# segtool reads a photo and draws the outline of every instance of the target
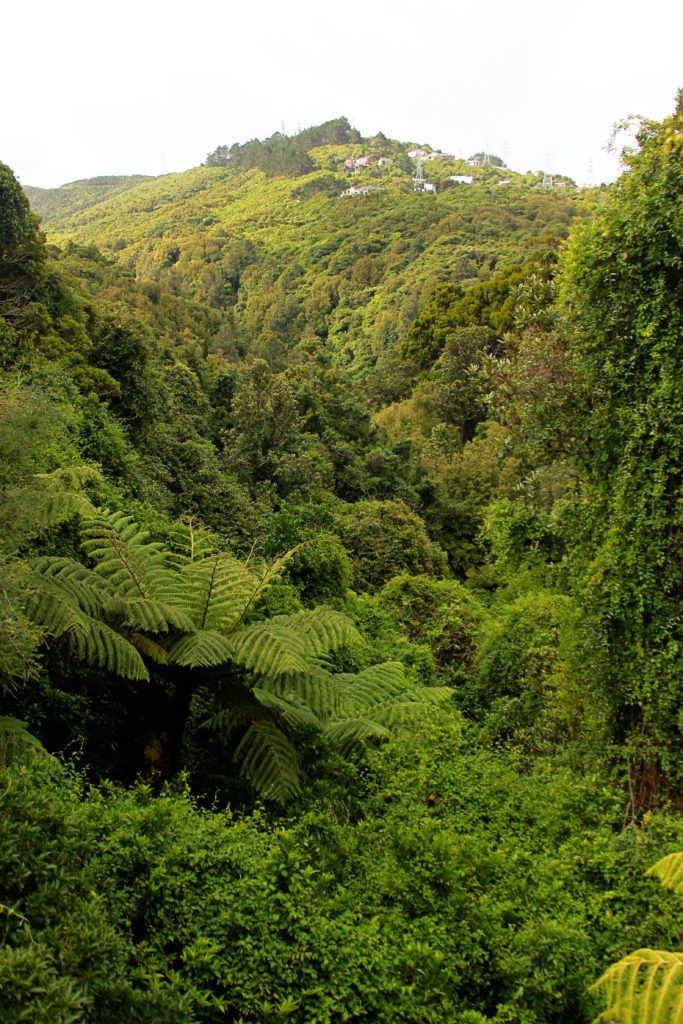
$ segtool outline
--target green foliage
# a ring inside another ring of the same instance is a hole
[[[672,783],[680,778],[681,729],[676,709],[680,706],[682,672],[680,625],[681,508],[680,483],[682,462],[683,412],[680,390],[680,343],[683,330],[683,296],[680,270],[683,257],[683,114],[679,111],[660,125],[644,122],[639,131],[640,150],[627,157],[628,173],[624,174],[592,220],[575,233],[564,260],[561,293],[566,316],[571,319],[570,353],[579,372],[584,394],[571,419],[585,481],[585,498],[576,524],[583,545],[575,585],[586,603],[602,620],[608,635],[609,669],[615,716],[622,734],[641,731],[646,735],[643,758],[652,764],[657,758]]]
[[[446,569],[445,555],[437,545],[430,541],[424,526],[419,517],[401,501],[361,501],[341,509],[336,518],[340,537],[352,560],[354,587],[363,590],[375,590],[393,576],[405,573],[438,575]]]
[[[173,549],[153,540],[129,515],[104,511],[82,521],[82,547],[93,568],[63,557],[42,557],[32,561],[36,584],[26,601],[26,614],[49,636],[67,643],[76,658],[133,681],[149,681],[154,673],[170,671],[176,699],[167,731],[177,737],[169,755],[176,765],[192,696],[202,685],[217,694],[217,708],[209,720],[234,746],[234,757],[244,775],[263,797],[283,802],[299,790],[301,766],[285,725],[322,726],[344,719],[343,745],[371,734],[366,712],[389,718],[378,735],[385,738],[391,725],[418,718],[423,707],[448,695],[426,692],[418,697],[405,691],[400,665],[392,668],[393,687],[387,688],[382,665],[359,676],[330,672],[330,658],[342,647],[361,642],[358,633],[343,613],[322,607],[248,621],[263,593],[280,577],[291,553],[262,566],[213,549],[209,539],[188,524],[185,530],[177,529]],[[393,697],[412,705],[399,715]]]
[[[679,953],[648,949],[639,949],[611,966],[594,985],[594,989],[603,993],[608,1006],[595,1021],[599,1022],[612,1020],[616,1014],[623,1024],[669,1024],[683,1019],[683,953]],[[675,853],[669,855],[649,869],[647,874],[656,876],[665,886],[682,895],[683,854]]]

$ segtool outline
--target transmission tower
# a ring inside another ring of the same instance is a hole
[[[551,170],[545,170],[543,177],[543,187],[549,188],[553,188],[554,184]],[[547,151],[545,159],[545,166],[549,168],[552,166],[552,154]]]
[[[413,179],[414,187],[414,191],[424,191],[424,176],[422,162],[423,152],[418,152],[415,157],[416,163],[416,173]]]

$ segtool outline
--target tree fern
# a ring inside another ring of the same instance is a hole
[[[155,542],[129,515],[105,510],[84,516],[81,545],[92,567],[62,558],[37,558],[31,567],[37,584],[27,598],[27,610],[47,635],[66,641],[75,657],[132,680],[149,679],[149,665],[168,666],[168,677],[179,693],[191,694],[202,683],[218,689],[218,700],[207,722],[235,747],[233,757],[261,797],[283,801],[300,790],[300,766],[293,739],[302,728],[322,729],[344,749],[387,738],[392,730],[418,721],[433,704],[450,696],[450,690],[408,689],[400,663],[377,664],[357,674],[331,672],[333,653],[346,645],[358,645],[362,639],[347,617],[336,610],[320,608],[254,621],[249,620],[263,593],[282,573],[293,551],[264,566],[216,550],[213,541],[190,521],[178,528],[170,544]]]
[[[603,993],[608,1006],[593,1024],[683,1024],[683,953],[646,949],[635,951],[609,967],[592,988]],[[683,896],[683,853],[674,853],[662,859],[646,873],[656,876],[664,885]]]

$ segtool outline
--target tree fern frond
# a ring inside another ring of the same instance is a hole
[[[268,563],[259,567],[250,566],[250,570],[258,579],[258,583],[249,602],[245,607],[240,617],[240,621],[247,619],[247,614],[270,585],[280,578],[288,563],[298,550],[299,546],[280,555]],[[250,555],[245,564],[249,565]]]
[[[315,714],[311,707],[298,703],[294,697],[288,698],[258,687],[254,687],[252,692],[261,705],[276,713],[287,722],[290,727],[297,728],[309,728],[320,729],[322,725],[320,718]]]
[[[344,684],[344,703],[350,709],[362,711],[382,703],[404,691],[406,686],[403,665],[394,661],[371,666],[356,675],[345,674],[338,677]]]
[[[142,656],[150,659],[158,664],[168,664],[168,651],[160,644],[151,638],[136,632],[129,635],[129,640]]]
[[[336,677],[321,670],[316,669],[305,673],[288,675],[275,679],[264,678],[259,690],[270,694],[300,707],[307,707],[320,722],[339,716],[341,708],[341,690]]]
[[[327,724],[324,729],[325,733],[330,736],[344,754],[360,748],[369,740],[385,740],[389,738],[391,733],[388,727],[368,717],[346,718]]]
[[[38,738],[28,731],[25,722],[15,718],[0,715],[0,766],[7,766],[23,759],[31,751],[36,752],[47,753]]]
[[[239,764],[241,773],[251,784],[261,797],[283,803],[300,793],[300,770],[297,751],[281,729],[271,721],[256,721],[247,730],[236,749],[233,760]]]
[[[72,648],[79,658],[122,677],[138,681],[149,681],[149,673],[139,652],[129,640],[103,623],[90,619],[85,629],[75,630],[69,634]]]
[[[223,632],[227,632],[239,621],[261,587],[261,580],[242,563],[225,552],[193,561],[182,568],[175,583],[178,599],[183,600],[194,622],[194,628]]]
[[[149,534],[138,526],[131,517],[119,512],[110,513],[105,509],[95,517],[85,521],[82,532],[82,548],[95,563],[95,572],[109,581],[111,585],[127,596],[162,599],[172,582],[172,574],[166,564],[166,552],[164,546],[157,542],[149,542]]]
[[[62,491],[57,489],[53,491],[49,490],[41,494],[34,494],[31,511],[34,528],[38,531],[62,524],[75,515],[86,516],[91,515],[93,511],[93,506],[86,496],[75,491]]]
[[[65,599],[72,599],[87,615],[94,616],[102,613],[105,600],[113,593],[108,583],[83,565],[68,558],[43,556],[29,560],[30,569],[41,579],[41,585],[53,593],[60,592]]]
[[[300,635],[288,625],[289,616],[278,616],[271,619],[259,622],[237,629],[230,638],[233,659],[246,668],[264,677],[274,678],[298,675],[305,676],[311,673],[311,666],[306,656],[306,647]]]
[[[168,659],[170,663],[193,669],[213,667],[224,663],[233,657],[233,649],[231,641],[218,632],[205,630],[189,635],[183,636],[173,643],[168,650]]]
[[[60,591],[59,587],[55,586],[33,591],[27,595],[26,604],[26,612],[30,619],[43,629],[50,636],[58,638],[67,634],[75,634],[86,631],[91,620],[89,616],[66,594]]]
[[[268,714],[250,689],[239,685],[229,687],[229,692],[222,695],[220,704],[202,724],[218,732],[224,740],[228,740],[236,730],[246,725],[251,725],[258,718]]]
[[[294,630],[306,640],[305,648],[306,655],[311,658],[320,658],[348,643],[361,643],[361,638],[356,628],[345,614],[326,607],[322,606],[311,610],[305,610],[286,616],[281,616],[277,619],[288,627]]]
[[[194,625],[190,616],[184,611],[164,602],[141,597],[133,597],[117,594],[106,602],[104,613],[106,618],[118,626],[147,631],[155,634],[166,633],[171,629],[190,632],[194,631]]]
[[[427,719],[434,710],[443,701],[435,701],[428,698],[421,700],[416,697],[402,695],[402,698],[389,701],[384,704],[374,706],[368,713],[372,720],[392,730],[409,726],[414,726]],[[450,692],[447,699],[452,700],[452,692]]]
[[[649,869],[645,874],[657,877],[662,884],[676,893],[683,896],[683,853],[677,852],[669,855],[663,858]]]
[[[640,949],[612,965],[591,988],[603,992],[608,1006],[593,1024],[613,1022],[621,1024],[683,1024],[683,952],[672,952],[644,949]]]
[[[211,536],[197,525],[196,520],[192,517],[187,517],[180,523],[175,524],[171,531],[169,542],[169,562],[178,570],[192,563],[218,554],[218,549]]]

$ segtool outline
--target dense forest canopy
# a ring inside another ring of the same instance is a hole
[[[670,1020],[683,1004],[675,948],[681,928],[676,852],[683,849],[681,608],[683,415],[680,376],[683,311],[683,109],[662,123],[641,122],[621,179],[611,188],[577,189],[568,179],[516,174],[490,153],[462,161],[428,146],[360,135],[344,117],[291,135],[216,147],[200,168],[158,178],[111,176],[23,192],[9,167],[0,164],[0,862],[0,1018],[9,1022],[384,1022],[414,1024],[562,1024],[606,1020]],[[430,190],[424,190],[412,155],[419,148]],[[644,875],[660,860],[656,873],[673,894]]]

